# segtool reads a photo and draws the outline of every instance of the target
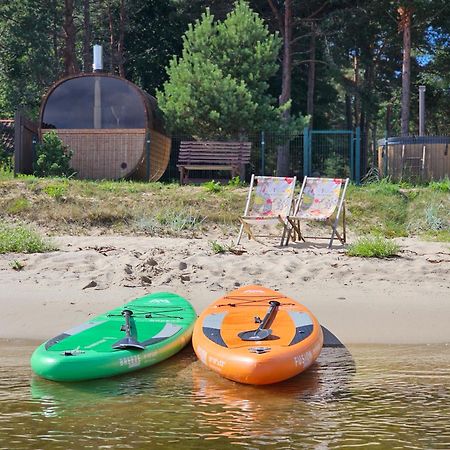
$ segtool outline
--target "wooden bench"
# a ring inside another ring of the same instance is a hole
[[[243,176],[245,165],[250,162],[251,142],[230,142],[208,141],[181,141],[177,166],[180,172],[180,184],[184,184],[189,182],[189,171],[194,170],[217,170],[230,171],[233,178],[238,175]]]

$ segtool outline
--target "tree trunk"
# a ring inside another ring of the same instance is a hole
[[[91,47],[91,33],[90,10],[90,0],[83,0],[83,23],[84,27],[83,34],[83,69],[85,73],[92,72],[92,65],[90,49]]]
[[[107,4],[107,8],[108,20],[110,36],[110,72],[114,74],[114,57],[115,49],[114,28],[114,24],[112,11],[110,1],[108,1]]]
[[[366,174],[368,166],[370,163],[368,154],[369,150],[369,132],[371,127],[371,123],[373,119],[373,108],[371,104],[368,104],[367,98],[371,98],[373,94],[375,83],[375,71],[374,56],[370,47],[368,51],[369,56],[364,74],[364,78],[363,89],[366,94],[365,98],[362,99],[361,116],[360,120],[361,134],[361,161],[360,166],[362,175]]]
[[[60,67],[60,59],[58,43],[58,31],[60,30],[60,26],[58,18],[58,13],[57,2],[56,0],[52,0],[51,5],[53,15],[52,16],[53,21],[52,26],[52,37],[53,53],[55,73],[59,75]]]
[[[315,81],[315,73],[316,65],[315,61],[316,57],[316,30],[315,24],[313,21],[311,24],[311,36],[309,54],[310,52],[310,60],[308,68],[307,96],[307,115],[310,115],[309,127],[313,129],[314,103]]]
[[[346,126],[347,130],[352,130],[353,128],[352,115],[352,108],[351,95],[347,93],[345,95],[345,108]]]
[[[360,119],[360,108],[359,85],[359,55],[357,51],[356,50],[353,58],[354,72],[354,86],[355,90],[354,103],[354,121],[355,127],[358,126]]]
[[[402,76],[402,87],[401,110],[401,135],[406,137],[409,133],[410,98],[410,79],[411,41],[411,29],[412,9],[405,6],[398,7],[399,19],[399,28],[403,35],[403,53]]]
[[[386,120],[385,129],[386,137],[388,138],[392,136],[392,106],[390,103],[387,105],[386,112]]]
[[[64,22],[63,27],[64,33],[65,45],[63,53],[64,61],[64,74],[67,75],[75,74],[79,72],[78,65],[76,59],[76,52],[75,48],[76,42],[76,28],[74,22],[74,18],[73,14],[74,10],[74,0],[65,0],[64,15]]]
[[[121,77],[125,77],[124,62],[124,40],[126,21],[126,17],[125,0],[121,0],[120,5],[120,18],[119,31],[118,50],[117,54],[118,58],[118,62],[119,74]]]
[[[279,105],[281,106],[290,101],[291,97],[292,56],[291,50],[292,30],[292,0],[285,0],[284,5],[283,44],[282,69],[282,87],[281,94],[279,98]],[[277,176],[284,176],[289,175],[289,143],[287,143],[278,147],[277,160],[277,168],[276,172]],[[290,107],[284,110],[282,114],[282,120],[286,122],[290,121]]]

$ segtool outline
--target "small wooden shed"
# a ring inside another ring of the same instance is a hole
[[[442,179],[450,176],[450,136],[410,136],[408,137],[392,137],[378,141],[378,165],[379,171],[382,176],[388,176],[395,180],[419,180],[425,182]]]
[[[155,182],[162,176],[167,167],[170,155],[171,139],[165,134],[163,122],[154,98],[126,79],[105,73],[81,74],[62,79],[53,85],[43,99],[40,112],[40,136],[51,130],[56,131],[61,140],[73,150],[71,164],[79,178],[92,179],[105,179],[136,178]]]

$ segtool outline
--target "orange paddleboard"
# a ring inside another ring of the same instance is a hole
[[[243,383],[260,385],[279,382],[299,374],[313,364],[319,355],[323,344],[323,334],[318,321],[306,307],[278,292],[259,286],[244,286],[220,298],[204,310],[196,322],[192,338],[194,350],[198,358],[208,367],[226,378]]]

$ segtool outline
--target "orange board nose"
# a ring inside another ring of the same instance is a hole
[[[264,287],[251,285],[242,287],[220,298],[203,311],[196,323],[193,334],[193,347],[199,359],[208,367],[228,379],[249,384],[268,384],[282,381],[298,374],[307,369],[319,356],[323,343],[323,334],[318,321],[308,309],[296,301],[280,293]]]

